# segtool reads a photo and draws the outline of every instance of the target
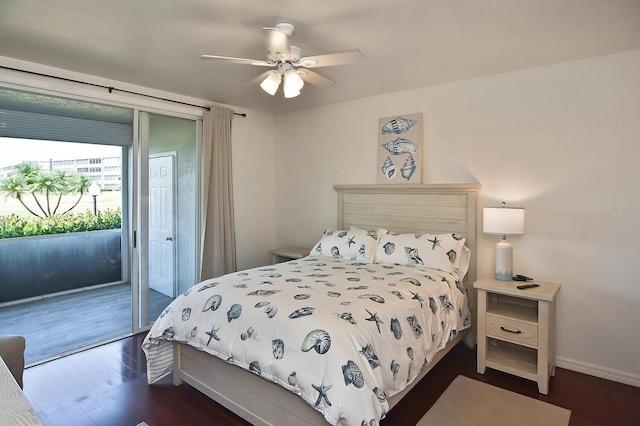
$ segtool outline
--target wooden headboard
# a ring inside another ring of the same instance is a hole
[[[466,245],[471,251],[471,259],[469,269],[464,281],[472,304],[473,317],[475,320],[475,294],[472,285],[476,278],[476,216],[477,194],[481,184],[465,184],[375,185],[333,185],[338,195],[338,206],[337,229],[348,229],[351,225],[366,229],[376,229],[381,228],[398,233],[422,232],[427,233],[455,233],[465,235]]]

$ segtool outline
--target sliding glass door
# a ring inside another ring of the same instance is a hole
[[[139,276],[137,328],[143,328],[151,324],[174,298],[195,283],[196,268],[197,160],[197,120],[143,112],[139,112],[139,213],[138,226]]]
[[[34,355],[27,362],[35,361],[144,330],[156,319],[168,303],[195,283],[198,243],[198,192],[200,165],[198,160],[201,119],[196,115],[171,116],[166,114],[143,112],[132,106],[106,104],[0,87],[0,223],[0,229],[42,216],[57,216],[77,228],[69,218],[71,214],[88,212],[82,219],[94,223],[94,217],[107,213],[115,223],[112,228],[54,235],[15,235],[0,238],[4,248],[0,250],[0,332],[29,335],[29,348],[34,349],[39,338],[48,353]],[[55,309],[40,308],[34,317],[42,320],[32,337],[18,325],[35,321],[4,322],[3,318],[27,317],[28,313],[14,313],[15,309],[28,308],[33,303],[54,301],[52,296],[68,298],[83,296],[91,302],[54,303]],[[73,190],[25,186],[27,172],[71,182],[85,182]],[[65,305],[74,311],[86,308],[88,318],[96,319],[98,311],[108,318],[102,323],[91,323],[87,320],[63,321],[68,317],[62,310]],[[69,258],[56,253],[51,264],[43,264],[42,274],[35,266],[35,261],[43,258],[43,243],[58,251],[64,249]],[[92,339],[83,339],[68,331],[80,322]],[[82,258],[104,246],[109,250],[100,258]],[[110,300],[88,295],[108,291]],[[118,329],[103,336],[107,322]],[[24,242],[35,245],[33,249],[15,248]],[[77,242],[91,237],[86,249]],[[60,349],[50,344],[51,336],[61,336],[55,339]],[[68,346],[61,343],[67,337],[74,339]],[[50,311],[55,319],[51,320],[42,313]],[[99,236],[109,243],[97,243]],[[39,198],[43,211],[34,199]],[[91,193],[90,186],[100,190]]]

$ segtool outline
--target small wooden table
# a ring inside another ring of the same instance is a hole
[[[272,257],[272,263],[277,263],[284,262],[295,259],[299,259],[310,254],[310,248],[303,247],[289,246],[270,250]]]
[[[555,375],[555,299],[560,289],[560,285],[548,282],[534,281],[540,286],[522,290],[516,288],[524,282],[496,280],[492,275],[487,275],[476,281],[473,286],[478,290],[478,323],[477,372],[484,375],[486,366],[523,377],[537,382],[540,393],[548,394],[550,376]]]
[[[3,359],[0,356],[0,425],[9,425],[13,424],[20,425],[43,425],[27,399],[13,376],[7,367]]]

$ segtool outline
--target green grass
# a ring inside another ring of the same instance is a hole
[[[15,198],[7,197],[5,193],[0,193],[0,216],[14,214],[23,217],[33,217]],[[100,210],[121,208],[122,204],[120,191],[103,191],[97,198],[97,209]],[[71,212],[78,213],[88,210],[93,212],[93,197],[85,193],[80,202]],[[77,199],[77,196],[64,196],[57,212],[63,212],[73,205]],[[39,209],[30,194],[24,202],[34,211],[39,213]],[[46,208],[44,203],[46,200],[42,197],[40,197],[41,204]],[[52,197],[51,202],[53,203],[57,202],[57,198]]]

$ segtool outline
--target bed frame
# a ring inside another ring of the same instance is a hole
[[[473,318],[475,318],[475,300],[472,288],[476,271],[476,199],[480,184],[428,184],[424,185],[334,185],[338,195],[338,212],[337,229],[346,229],[351,226],[369,229],[383,228],[393,232],[457,233],[466,236],[466,244],[472,251],[471,263],[464,282],[471,300]],[[174,343],[174,364],[173,381],[176,386],[184,381],[233,412],[255,425],[327,425],[325,418],[297,395],[252,373],[227,363],[220,359],[186,345]],[[392,408],[452,348],[466,335],[465,341],[470,346],[474,344],[474,332],[464,331],[436,355],[424,372],[401,393],[389,398],[389,404]]]

